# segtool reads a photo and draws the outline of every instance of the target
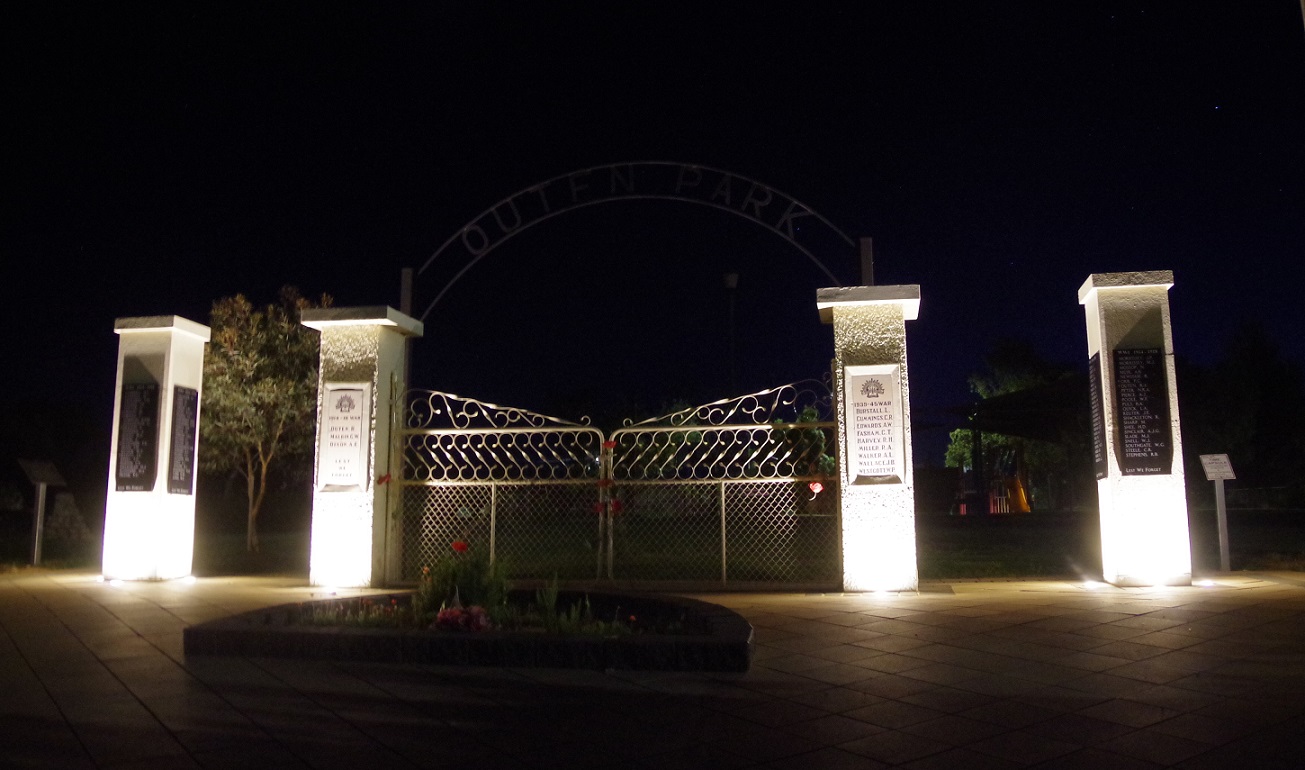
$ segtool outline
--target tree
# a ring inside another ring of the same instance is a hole
[[[1066,366],[1047,361],[1027,340],[999,339],[984,359],[985,371],[971,375],[968,379],[971,390],[982,399],[1026,390],[1048,384],[1066,374],[1070,370]]]
[[[300,311],[315,306],[292,287],[283,287],[278,302],[259,310],[241,294],[214,301],[210,316],[211,339],[204,363],[204,384],[199,453],[201,469],[233,474],[245,481],[247,506],[247,550],[259,550],[257,523],[272,474],[290,460],[310,456],[315,428],[319,334],[299,323]],[[330,307],[332,298],[324,294],[317,306]]]
[[[1063,508],[1073,497],[1074,456],[1080,455],[1086,429],[1079,429],[1078,413],[1087,411],[1086,388],[1080,397],[1072,368],[1045,360],[1027,341],[1006,339],[998,341],[984,359],[984,371],[969,376],[970,389],[981,401],[970,411],[971,426],[952,431],[945,458],[946,467],[968,468],[974,463],[973,440],[975,428],[981,429],[983,478],[1016,477],[1028,492],[1035,508]]]
[[[1256,322],[1244,322],[1235,329],[1219,360],[1211,367],[1180,360],[1179,394],[1188,481],[1204,496],[1210,488],[1200,471],[1199,454],[1227,453],[1232,461],[1240,488],[1294,488],[1294,494],[1300,496],[1305,474],[1305,372],[1298,363],[1287,358],[1265,328]]]

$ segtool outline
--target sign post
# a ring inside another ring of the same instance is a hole
[[[36,497],[34,514],[32,558],[32,565],[41,566],[42,558],[47,490],[49,486],[63,487],[67,484],[53,463],[47,461],[25,460],[21,459],[17,461],[28,479],[36,487]]]
[[[1213,482],[1215,490],[1221,571],[1226,572],[1230,571],[1230,554],[1224,485],[1224,480],[1235,480],[1236,477],[1227,454],[1199,455],[1206,479]]]

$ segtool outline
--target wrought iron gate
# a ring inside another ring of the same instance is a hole
[[[839,584],[841,573],[836,485],[835,432],[828,388],[819,382],[800,382],[684,410],[619,428],[608,437],[595,427],[433,391],[410,393],[402,432],[402,580],[415,581],[421,567],[447,555],[458,540],[487,548],[515,579],[603,580],[625,585],[694,588],[747,587],[832,588]]]
[[[595,578],[601,563],[600,519],[595,513],[595,489],[599,481],[603,435],[598,429],[514,408],[506,408],[445,393],[428,391],[409,394],[402,435],[402,580],[415,580],[422,567],[448,555],[452,544],[459,541],[490,550],[491,558],[504,560],[514,577],[574,579]]]

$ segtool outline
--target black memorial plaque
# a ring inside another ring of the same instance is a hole
[[[197,433],[197,422],[199,402],[199,395],[196,389],[175,385],[173,402],[170,450],[168,469],[168,493],[189,495],[193,493],[194,463]]]
[[[1100,353],[1091,356],[1089,360],[1089,390],[1091,418],[1093,465],[1096,479],[1102,479],[1108,477],[1107,441],[1105,427],[1105,420],[1101,373]]]
[[[159,399],[159,387],[157,383],[124,383],[121,388],[116,467],[115,475],[116,491],[153,491],[157,472]]]
[[[1116,413],[1118,430],[1120,471],[1124,475],[1156,475],[1171,473],[1172,451],[1169,400],[1164,354],[1160,349],[1114,350],[1114,374]]]

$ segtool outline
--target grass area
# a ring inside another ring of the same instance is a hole
[[[923,515],[917,518],[918,569],[922,579],[1008,578],[1031,577],[1100,577],[1099,521],[1095,511],[1076,513],[1037,513],[1011,516],[961,517]],[[1305,570],[1305,511],[1234,510],[1228,513],[1231,568],[1235,570]],[[1194,572],[1216,571],[1220,565],[1216,518],[1213,510],[1194,510],[1189,518]]]
[[[1036,514],[978,517],[924,516],[917,517],[917,540],[919,573],[922,579],[945,579],[1019,577],[1100,577],[1100,544],[1096,515]]]
[[[1099,577],[1101,555],[1096,512],[980,517],[921,515],[916,519],[920,578],[930,580],[978,578]],[[195,540],[195,575],[308,575],[308,532],[264,533],[260,553],[247,553],[243,533],[199,531]],[[1305,571],[1305,511],[1236,510],[1228,512],[1232,569]],[[676,527],[626,533],[616,566],[620,577],[647,575],[664,579],[669,571],[684,575],[679,579],[715,580],[719,574],[719,553],[700,542],[689,545],[675,537]],[[775,560],[766,543],[736,543],[730,554],[731,580],[824,577],[824,563],[818,558],[831,534],[823,530],[804,532],[798,529],[786,559]],[[558,542],[536,543],[509,558],[529,568],[513,577],[545,578],[557,573],[562,579],[590,578],[596,569],[594,551],[567,547],[563,537]],[[1214,511],[1197,509],[1190,518],[1194,568],[1198,573],[1216,570],[1220,564]],[[0,574],[23,567],[30,563],[30,532],[19,526],[0,535]],[[43,565],[54,568],[92,568],[100,561],[98,540],[73,553],[47,547]],[[569,552],[573,561],[559,569],[556,560]]]
[[[0,514],[0,573],[31,565],[32,555],[32,522],[30,512]],[[42,566],[55,569],[68,568],[85,568],[99,565],[101,542],[92,536],[80,542],[71,542],[47,535],[42,546]]]
[[[193,573],[198,576],[241,575],[307,575],[309,542],[308,531],[292,533],[268,533],[260,535],[260,551],[252,553],[247,551],[245,534],[199,532],[196,536]]]
[[[1230,510],[1227,515],[1231,569],[1236,570],[1280,570],[1305,571],[1305,510]],[[1197,510],[1191,517],[1192,550],[1195,563],[1211,570],[1219,567],[1219,544],[1217,530],[1217,516],[1214,510]]]

